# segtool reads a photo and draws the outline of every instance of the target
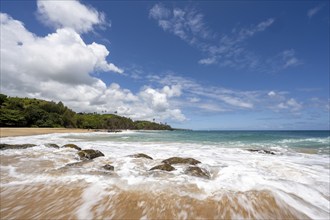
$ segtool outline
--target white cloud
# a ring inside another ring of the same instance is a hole
[[[286,50],[281,53],[281,55],[283,62],[283,67],[284,69],[289,67],[292,66],[296,66],[301,64],[302,62],[296,58],[295,53],[296,52],[292,49],[288,50]]]
[[[22,23],[13,19],[6,14],[1,14],[1,28],[2,32],[1,41],[1,71],[4,77],[4,81],[13,79],[23,80],[23,79],[54,80],[69,84],[76,84],[87,83],[92,79],[89,74],[99,70],[121,73],[124,72],[113,64],[106,61],[109,52],[105,46],[96,43],[86,44],[74,30],[66,28],[59,29],[54,33],[49,34],[44,37],[39,37],[25,29]]]
[[[200,40],[198,39],[207,39],[212,38],[212,34],[205,25],[203,19],[203,15],[195,10],[191,8],[187,8],[183,9],[179,8],[174,8],[171,10],[167,8],[162,4],[156,4],[149,10],[149,17],[157,21],[158,25],[165,31],[167,31],[179,37],[183,40],[192,45],[198,44]]]
[[[230,67],[238,69],[248,68],[249,69],[256,69],[265,64],[261,61],[263,60],[253,52],[246,49],[244,45],[245,45],[247,40],[257,34],[257,33],[265,31],[268,28],[275,22],[275,18],[270,18],[266,20],[254,25],[250,25],[249,27],[235,28],[232,30],[230,34],[224,34],[220,37],[218,45],[211,43],[204,44],[202,48],[203,51],[209,54],[209,58],[200,60],[199,63],[208,65],[211,64],[218,64],[224,67]]]
[[[216,63],[216,58],[214,57],[210,57],[212,58],[205,58],[198,61],[199,65],[200,64],[208,65]]]
[[[197,106],[196,107],[208,113],[220,113],[225,112],[227,111],[220,106],[215,103],[201,103]]]
[[[197,102],[201,101],[201,99],[196,97],[191,97],[187,99],[189,100],[188,101],[192,103],[199,103]]]
[[[144,105],[140,108],[144,118],[148,118],[150,119],[156,117],[162,120],[166,118],[170,118],[174,119],[178,121],[182,121],[186,120],[185,116],[181,113],[181,110],[177,108],[173,109],[170,109],[170,103],[169,98],[173,97],[173,95],[178,96],[180,96],[177,90],[177,88],[171,89],[170,87],[166,86],[161,90],[157,90],[149,87],[147,87],[141,91],[138,95],[143,104]],[[149,109],[154,109],[152,110],[156,112],[146,112],[144,108],[149,107]]]
[[[162,92],[166,94],[169,97],[177,97],[181,95],[181,86],[179,85],[171,85],[173,86],[168,87],[170,86],[165,86],[162,90]]]
[[[286,91],[257,91],[259,90],[251,91],[234,90],[222,87],[209,86],[200,83],[195,80],[188,78],[179,76],[172,73],[167,73],[163,75],[149,75],[146,80],[163,85],[178,85],[181,90],[180,100],[177,100],[178,105],[184,108],[195,109],[201,110],[207,113],[211,112],[217,114],[222,112],[245,111],[267,111],[271,110],[278,113],[279,112],[284,113],[295,114],[301,111],[305,106],[294,98]]]
[[[105,18],[104,14],[99,12],[95,9],[82,4],[78,0],[58,1],[52,1],[38,0],[37,3],[38,10],[37,13],[39,20],[43,22],[43,23],[56,29],[61,28],[70,28],[74,29],[77,33],[85,33],[93,30],[93,26],[97,25],[102,26],[106,25]]]
[[[256,33],[264,31],[269,27],[275,22],[275,20],[274,18],[270,18],[264,21],[263,21],[256,25],[251,25],[251,26],[247,28],[243,28],[239,30],[237,34],[238,34],[237,37],[233,38],[234,43],[237,43],[242,41],[246,39],[247,38],[254,36]],[[233,32],[235,33],[235,29]]]
[[[274,91],[270,91],[268,94],[268,96],[273,97],[277,96],[276,95],[276,94]]]
[[[310,19],[320,11],[325,5],[326,4],[320,4],[322,5],[318,5],[308,10],[307,15]]]
[[[112,113],[116,111],[121,115],[141,120],[151,120],[155,118],[159,121],[171,120],[178,121],[182,121],[186,119],[180,109],[174,106],[172,99],[181,95],[181,89],[179,85],[175,84],[168,84],[160,89],[156,89],[149,87],[145,87],[135,94],[129,90],[122,88],[117,84],[113,83],[108,86],[100,79],[92,76],[89,74],[99,71],[111,71],[120,73],[123,71],[113,64],[106,61],[109,52],[104,45],[95,43],[87,44],[83,41],[79,34],[70,28],[60,28],[44,37],[40,37],[28,31],[21,22],[12,18],[8,14],[1,13],[1,68],[1,92],[11,96],[23,96],[58,101],[62,101],[67,105],[76,111],[95,112],[100,112],[105,111]]]
[[[157,4],[155,5],[151,8],[149,12],[149,16],[154,19],[160,20],[165,19],[169,17],[171,12],[170,11],[170,10],[166,8],[161,4]]]
[[[162,4],[156,4],[149,10],[149,17],[157,21],[159,27],[160,27],[165,31],[174,34],[192,46],[195,47],[203,53],[206,58],[201,59],[197,62],[202,65],[218,65],[222,67],[228,67],[238,69],[246,69],[255,71],[270,72],[277,72],[287,68],[296,66],[303,63],[294,55],[294,50],[287,50],[279,55],[268,58],[262,57],[255,52],[247,48],[246,45],[248,40],[256,35],[265,31],[275,23],[276,19],[271,17],[256,24],[252,24],[244,27],[235,27],[228,33],[219,34],[215,33],[209,28],[204,20],[204,15],[191,7],[182,8],[174,7],[175,8],[166,7]],[[285,54],[291,52],[293,53],[287,55]],[[280,61],[280,69],[278,64]]]
[[[265,63],[264,71],[275,73],[289,68],[298,66],[303,64],[303,61],[296,56],[296,51],[293,49],[288,49],[283,51],[272,57],[267,59]]]
[[[302,107],[302,105],[295,100],[296,99],[291,98],[286,101],[287,102],[282,102],[277,105],[277,108],[281,110],[285,109],[289,109],[290,111],[295,112],[299,111]]]
[[[152,75],[147,78],[153,82],[158,83],[161,85],[176,85],[180,88],[182,93],[188,96],[187,100],[189,105],[193,102],[198,102],[198,107],[200,108],[205,107],[205,110],[209,111],[213,109],[217,111],[225,111],[237,109],[250,109],[254,108],[254,103],[256,99],[254,96],[253,92],[236,91],[219,87],[206,87],[202,85],[191,79],[173,75],[174,74],[168,74],[165,76],[158,76]]]
[[[239,98],[231,96],[223,95],[219,95],[218,98],[226,103],[236,107],[243,108],[252,109],[254,107],[253,103],[248,101],[249,100],[243,101],[243,99],[241,98]]]

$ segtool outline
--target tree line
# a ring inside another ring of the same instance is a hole
[[[144,130],[172,130],[171,125],[163,124],[147,121],[133,121],[132,119],[114,114],[81,113],[76,113],[61,102],[47,101],[39,99],[31,98],[10,97],[4,94],[0,94],[0,127],[50,127],[54,128],[58,127],[73,128],[96,129],[105,129],[112,130],[121,129]]]

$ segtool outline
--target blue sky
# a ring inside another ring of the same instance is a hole
[[[197,129],[329,129],[329,1],[182,1],[176,2],[136,1],[1,1],[1,92],[11,96],[25,96],[57,101],[62,101],[76,111],[93,112],[114,112],[138,120],[147,119],[170,123],[173,127]]]

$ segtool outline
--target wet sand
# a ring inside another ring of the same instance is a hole
[[[34,135],[48,134],[55,133],[82,133],[91,132],[94,130],[84,129],[79,129],[59,128],[0,128],[0,138],[5,137],[27,136]]]
[[[122,190],[110,187],[99,193],[92,193],[96,188],[82,181],[58,184],[48,184],[20,185],[9,187],[0,187],[0,191],[2,198],[0,203],[2,212],[1,217],[5,219],[10,218],[23,219],[139,219],[143,218],[152,219],[236,219],[240,218],[251,219],[309,219],[308,217],[286,204],[279,201],[268,191],[254,191],[231,193],[225,193],[219,198],[207,198],[202,200],[186,196],[175,195],[169,191],[165,191],[157,194],[138,190]]]

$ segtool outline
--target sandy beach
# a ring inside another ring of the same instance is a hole
[[[42,134],[59,133],[83,133],[90,132],[93,130],[83,129],[77,129],[59,128],[0,128],[0,137],[8,137],[23,136],[38,135]]]

